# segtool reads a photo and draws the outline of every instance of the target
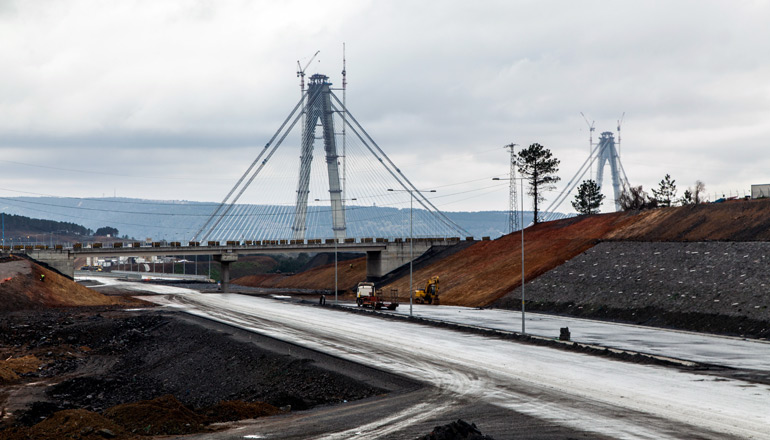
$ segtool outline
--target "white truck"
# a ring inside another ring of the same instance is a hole
[[[380,291],[376,290],[374,283],[368,282],[360,282],[357,287],[356,303],[360,307],[367,306],[376,309],[386,308],[390,310],[394,310],[399,306],[398,297],[398,289],[391,289],[390,301],[386,302],[381,290]]]

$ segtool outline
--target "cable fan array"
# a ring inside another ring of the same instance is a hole
[[[304,236],[308,238],[334,238],[332,192],[330,188],[331,170],[326,161],[337,160],[340,171],[341,195],[336,197],[342,201],[346,237],[444,237],[468,235],[467,231],[451,220],[408,180],[328,87],[324,89],[310,87],[242,176],[193,237],[193,241],[219,240],[266,240],[289,239],[294,236],[293,224],[298,211],[305,206],[297,201],[303,179],[309,181],[306,210],[303,214],[306,220]],[[308,129],[301,129],[315,100],[324,99],[323,93],[328,93],[333,127],[345,130],[334,131],[336,154],[325,154],[324,147],[313,141],[321,139],[322,123]],[[308,141],[313,143],[310,158],[301,159],[302,148]],[[310,166],[301,167],[302,160],[310,160]]]

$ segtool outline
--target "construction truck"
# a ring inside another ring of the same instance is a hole
[[[358,307],[369,307],[376,309],[386,308],[390,310],[395,310],[399,305],[397,289],[391,289],[389,301],[387,301],[382,291],[375,288],[374,283],[368,282],[360,282],[357,287],[357,291],[356,300]]]
[[[414,291],[413,297],[416,303],[423,304],[432,304],[439,305],[439,276],[434,276],[429,279],[426,283],[425,289],[418,289]]]

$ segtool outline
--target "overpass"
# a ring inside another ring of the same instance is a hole
[[[335,243],[334,239],[240,241],[229,241],[223,245],[218,242],[209,242],[205,244],[191,242],[184,246],[179,242],[164,243],[156,242],[145,244],[137,242],[127,244],[119,242],[109,244],[93,243],[88,245],[76,244],[70,247],[57,245],[52,248],[48,246],[29,246],[12,250],[16,252],[24,252],[32,258],[45,263],[63,273],[74,277],[76,257],[133,257],[201,255],[212,255],[215,261],[220,262],[222,267],[222,290],[226,291],[230,276],[230,264],[237,261],[240,255],[296,253],[345,252],[366,254],[366,272],[367,280],[375,281],[410,261],[410,256],[416,259],[433,247],[445,247],[452,246],[460,242],[459,236],[450,238],[415,238],[411,244],[409,239],[362,238],[358,240],[351,238]]]

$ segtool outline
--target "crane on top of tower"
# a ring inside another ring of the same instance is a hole
[[[595,130],[595,121],[592,121],[589,123],[588,119],[584,114],[583,112],[579,112],[584,119],[589,128],[589,134],[590,138],[589,139],[591,150],[593,146],[592,135]]]
[[[298,66],[297,77],[301,77],[301,89],[304,93],[304,83],[305,71],[320,52],[320,50],[319,50],[315,52],[315,53],[310,59],[304,67],[302,67],[300,60],[297,60],[297,68]]]
[[[618,143],[618,156],[620,156],[621,152],[621,126],[624,119],[625,113],[626,112],[623,112],[620,119],[617,122]]]
[[[583,112],[579,112],[584,119],[589,128],[589,158],[592,154],[593,150],[593,146],[594,146],[592,137],[595,130],[595,121],[592,121],[589,123],[588,119]],[[593,171],[592,166],[592,161],[589,165],[589,178],[592,178]]]

